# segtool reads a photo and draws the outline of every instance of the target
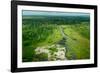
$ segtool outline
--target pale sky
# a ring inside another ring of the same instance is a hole
[[[59,12],[47,11],[35,11],[27,10],[23,10],[22,13],[24,15],[37,15],[50,16],[48,15],[53,16],[90,16],[90,14],[88,13],[82,13],[76,12],[78,13],[74,12]]]

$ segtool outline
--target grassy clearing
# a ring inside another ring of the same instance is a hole
[[[81,35],[81,33],[79,33],[79,32],[83,30],[79,29],[78,28],[76,32],[75,28],[76,29],[77,28],[73,25],[74,26],[70,25],[67,25],[69,26],[64,26],[64,30],[65,34],[70,38],[68,38],[66,43],[68,44],[69,49],[71,49],[67,54],[68,58],[70,59],[72,59],[69,57],[71,57],[70,53],[71,55],[73,53],[76,57],[76,59],[86,59],[90,58],[89,53],[90,55],[90,45],[89,47],[90,43],[89,39]],[[85,25],[81,25],[81,27],[83,26]],[[77,31],[78,31],[79,31],[78,33]],[[72,27],[73,27],[73,28],[72,29]],[[83,28],[82,27],[82,29],[83,29]],[[85,28],[84,27],[84,29],[85,29]],[[86,34],[87,34],[87,33],[86,32]]]

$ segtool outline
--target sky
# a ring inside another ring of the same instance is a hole
[[[89,16],[91,14],[87,13],[82,13],[76,12],[78,13],[74,12],[60,12],[48,11],[35,11],[27,10],[23,10],[22,13],[22,15],[36,15],[49,16],[49,15],[52,16]]]

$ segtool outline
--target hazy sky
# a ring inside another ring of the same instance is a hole
[[[74,12],[58,12],[48,11],[50,12],[46,11],[33,11],[27,10],[23,10],[22,13],[24,15],[38,15],[49,16],[47,15],[54,16],[89,16],[91,14],[87,13],[80,13],[76,12],[78,13]]]

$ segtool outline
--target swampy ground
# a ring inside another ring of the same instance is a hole
[[[29,16],[27,15],[23,15],[22,18],[22,61],[24,62],[28,62],[45,61],[62,60],[61,58],[57,59],[48,59],[48,53],[43,52],[38,54],[37,54],[36,50],[39,46],[40,49],[42,49],[42,47],[46,47],[45,49],[49,50],[48,51],[52,50],[53,51],[49,53],[53,53],[57,52],[58,47],[53,47],[49,48],[45,46],[59,45],[66,49],[64,50],[66,51],[62,51],[66,54],[63,54],[67,61],[68,60],[74,60],[89,59],[90,57],[90,20],[89,16],[39,16],[33,15]]]

